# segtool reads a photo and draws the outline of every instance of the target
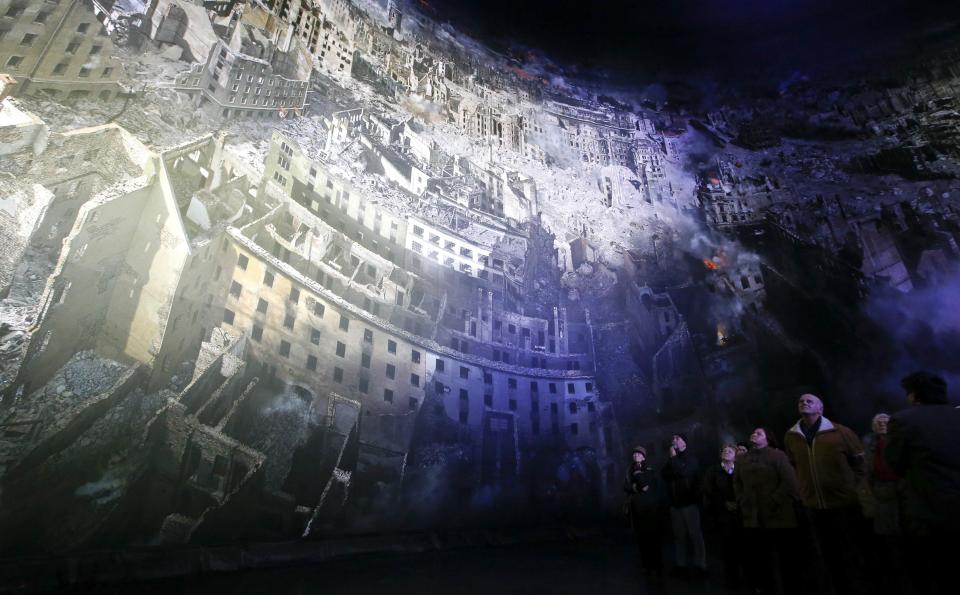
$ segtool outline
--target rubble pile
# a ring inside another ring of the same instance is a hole
[[[74,408],[84,400],[99,395],[111,387],[129,368],[121,363],[101,357],[93,351],[80,351],[75,354],[56,374],[50,381],[28,398],[31,403],[41,399],[46,407],[52,410],[64,411]]]
[[[318,427],[322,417],[313,409],[312,404],[291,393],[285,392],[274,396],[256,412],[248,433],[243,436],[246,443],[267,455],[265,474],[267,485],[274,489],[282,488],[290,468],[295,453]]]

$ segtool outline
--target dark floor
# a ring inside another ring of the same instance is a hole
[[[717,576],[709,580],[682,580],[667,577],[660,585],[651,584],[637,570],[636,550],[633,544],[608,539],[554,544],[531,544],[491,548],[456,549],[418,554],[389,555],[332,561],[309,566],[198,577],[75,591],[92,594],[174,594],[179,595],[228,593],[232,595],[287,594],[446,594],[604,594],[727,594]]]

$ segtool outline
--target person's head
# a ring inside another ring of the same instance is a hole
[[[750,441],[754,448],[776,447],[774,435],[766,428],[757,426],[751,434]]]
[[[878,413],[873,417],[871,426],[874,433],[879,435],[883,435],[887,434],[889,419],[890,421],[890,415],[886,413]]]
[[[677,452],[682,452],[687,448],[687,444],[686,435],[681,433],[677,433],[672,436],[671,445]]]
[[[798,412],[804,417],[816,418],[822,415],[824,407],[822,400],[814,394],[802,394],[798,401]]]
[[[942,377],[923,371],[917,371],[901,379],[901,385],[905,392],[908,400],[911,404],[947,404],[947,383]]]
[[[636,446],[632,451],[632,462],[637,465],[641,465],[645,462],[647,455],[646,449],[642,446]]]
[[[739,455],[748,452],[751,444],[747,441],[741,441],[736,444],[737,455]]]
[[[720,450],[720,460],[723,462],[733,462],[738,454],[737,449],[737,444],[727,443],[722,446]]]

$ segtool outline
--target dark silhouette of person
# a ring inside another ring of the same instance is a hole
[[[795,505],[798,495],[797,478],[787,456],[772,443],[773,435],[766,428],[755,428],[750,438],[753,448],[739,458],[734,477],[734,485],[743,522],[747,580],[755,593],[776,593],[777,570],[781,576],[785,594],[796,593],[801,591],[797,569],[800,556],[800,540]]]
[[[672,436],[669,459],[661,472],[666,484],[674,542],[676,574],[684,577],[692,572],[697,577],[706,577],[706,554],[701,525],[700,510],[700,469],[697,458],[688,450],[686,436],[680,432]]]
[[[664,510],[660,479],[647,461],[647,452],[644,447],[638,446],[633,449],[624,487],[627,496],[626,511],[637,542],[643,571],[656,579],[662,578],[662,539]]]
[[[956,587],[952,574],[955,563],[955,540],[960,532],[960,410],[948,405],[947,384],[943,378],[927,372],[915,372],[902,379],[901,383],[911,407],[895,414],[890,419],[887,442],[883,455],[887,463],[901,479],[903,497],[901,527],[905,535],[904,547],[907,558],[907,572],[919,593],[953,593]]]

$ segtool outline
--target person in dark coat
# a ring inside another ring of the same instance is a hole
[[[956,537],[960,531],[960,410],[948,405],[946,382],[938,376],[925,372],[916,372],[904,378],[901,383],[911,407],[892,416],[889,425],[887,442],[883,455],[890,468],[902,478],[903,496],[901,527],[907,537],[905,547],[908,554],[908,572],[920,592],[953,592],[954,583],[948,575],[955,565],[949,554],[953,549]]]
[[[756,428],[751,435],[752,449],[738,459],[733,479],[734,488],[744,528],[743,541],[746,545],[748,577],[751,587],[758,593],[776,593],[776,569],[779,568],[785,593],[794,593],[799,591],[798,560],[801,540],[797,530],[798,524],[795,505],[800,499],[796,475],[786,455],[769,443],[774,435],[764,428]]]
[[[688,449],[686,435],[679,433],[673,436],[671,441],[670,456],[661,473],[667,491],[674,541],[676,569],[675,573],[680,576],[686,576],[692,571],[695,576],[706,577],[706,554],[702,531],[699,506],[701,498],[700,489],[700,470],[698,460]]]
[[[730,443],[721,448],[719,462],[709,467],[705,473],[702,484],[702,490],[704,502],[704,510],[708,525],[722,546],[725,580],[728,586],[734,587],[740,584],[742,571],[741,539],[742,529],[733,482],[733,478],[737,456],[737,445]]]
[[[626,510],[637,542],[643,570],[656,578],[662,576],[662,536],[664,507],[659,482],[659,478],[647,462],[647,452],[644,447],[638,446],[633,449],[624,487],[625,491],[628,495]]]

